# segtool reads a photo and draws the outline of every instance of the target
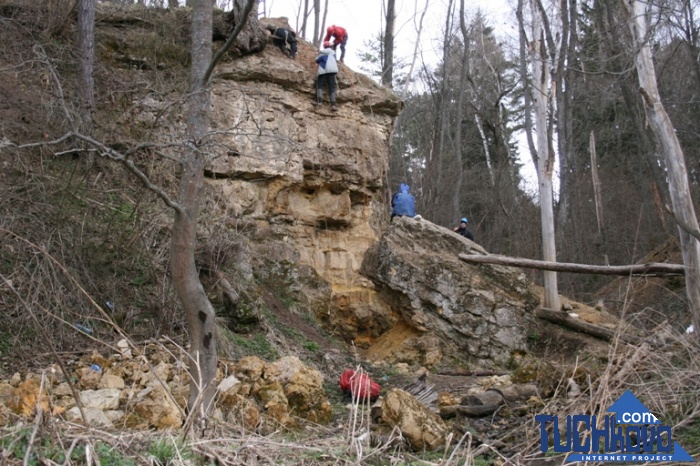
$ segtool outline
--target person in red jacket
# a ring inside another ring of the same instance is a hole
[[[327,28],[327,32],[323,42],[330,41],[331,37],[334,39],[332,44],[333,50],[336,50],[337,46],[340,45],[341,53],[340,57],[339,62],[343,63],[344,61],[345,49],[348,38],[348,33],[343,27],[332,25]]]

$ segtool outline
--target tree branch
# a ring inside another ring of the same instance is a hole
[[[76,123],[74,117],[66,106],[66,101],[60,79],[55,68],[46,54],[42,46],[37,45],[33,47],[33,51],[38,58],[40,62],[47,66],[55,84],[61,106],[66,117],[70,124],[71,128],[76,129]]]
[[[52,141],[47,141],[18,145],[11,143],[5,143],[0,146],[13,146],[19,149],[23,149],[46,145],[56,145],[74,138],[86,142],[101,151],[101,155],[107,157],[124,165],[126,169],[138,178],[146,188],[153,192],[169,207],[181,213],[185,213],[183,206],[172,200],[164,190],[152,182],[147,175],[128,158],[128,155],[133,154],[136,149],[130,150],[127,155],[121,153],[88,136],[75,132],[68,132],[59,138]],[[148,145],[140,145],[139,148],[151,147]]]
[[[700,231],[693,228],[681,219],[676,216],[668,204],[667,203],[664,207],[678,225],[682,229],[699,241],[700,241]]]
[[[222,48],[218,50],[212,59],[201,81],[202,87],[205,88],[210,79],[214,69],[217,64],[223,56],[231,47],[246,23],[249,15],[257,1],[258,0],[248,0],[248,1],[242,15],[241,20],[236,26]]]
[[[460,254],[458,259],[470,263],[480,263],[510,266],[562,272],[579,273],[585,273],[601,275],[620,275],[624,276],[655,275],[685,275],[685,266],[681,264],[655,263],[637,264],[633,265],[617,266],[588,265],[584,264],[552,262],[510,257],[498,255],[472,255]]]

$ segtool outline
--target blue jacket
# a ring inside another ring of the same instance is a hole
[[[393,196],[392,201],[392,216],[406,216],[415,217],[415,201],[413,196],[409,193],[410,187],[406,184],[402,183],[400,187],[400,191]]]

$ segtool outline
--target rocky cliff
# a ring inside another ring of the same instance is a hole
[[[460,363],[465,362],[473,367],[488,365],[505,366],[511,359],[514,352],[527,350],[526,334],[533,326],[533,310],[540,303],[524,274],[513,268],[491,265],[478,266],[466,264],[458,259],[458,254],[487,254],[484,249],[472,241],[424,220],[396,218],[380,240],[367,252],[362,272],[373,279],[381,299],[399,313],[397,324],[368,349],[368,356],[376,359],[407,360],[415,359],[428,366],[434,366],[442,362]]]
[[[387,179],[389,144],[394,118],[402,107],[398,97],[342,65],[339,75],[339,113],[331,113],[328,104],[319,111],[312,104],[315,73],[315,50],[303,43],[297,61],[288,60],[274,47],[222,67],[213,87],[214,129],[222,131],[222,146],[227,148],[211,165],[211,185],[222,192],[229,222],[236,219],[254,222],[259,233],[266,238],[265,251],[277,250],[276,259],[308,267],[330,285],[330,305],[320,317],[328,327],[367,351],[367,355],[382,359],[435,366],[445,361],[446,353],[472,365],[505,365],[514,350],[524,350],[528,315],[537,302],[522,274],[503,267],[473,267],[457,261],[457,254],[470,250],[486,253],[479,246],[429,222],[399,219],[388,230]]]
[[[316,49],[301,40],[297,60],[288,59],[275,47],[221,64],[213,81],[212,96],[213,161],[206,170],[211,190],[206,223],[224,225],[231,231],[249,231],[251,254],[265,256],[272,268],[282,267],[298,276],[313,276],[313,286],[300,285],[309,305],[326,328],[377,358],[434,366],[447,361],[444,356],[471,365],[505,365],[513,351],[524,350],[528,313],[537,303],[521,274],[501,267],[471,266],[457,262],[457,254],[470,249],[484,253],[483,248],[429,222],[400,219],[387,230],[389,217],[387,175],[390,141],[394,120],[403,105],[396,95],[343,65],[338,76],[338,112],[331,112],[328,102],[320,108],[313,107]],[[151,99],[142,101],[135,119],[147,123],[156,120],[164,104]],[[247,270],[250,257],[239,257],[239,268]]]

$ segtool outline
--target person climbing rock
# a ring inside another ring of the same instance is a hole
[[[297,49],[297,45],[296,34],[293,30],[285,28],[278,28],[273,25],[267,25],[266,29],[271,32],[273,44],[277,46],[281,50],[284,55],[288,56],[292,59],[296,59]]]
[[[332,112],[337,112],[336,97],[336,76],[338,72],[338,67],[335,53],[328,41],[325,41],[323,44],[315,61],[318,64],[317,77],[316,100],[313,105],[320,106],[323,102],[323,86],[327,85],[329,92]]]
[[[341,51],[340,60],[339,58],[340,63],[344,63],[344,59],[348,35],[347,31],[341,26],[332,25],[327,28],[325,39],[324,37],[324,42],[329,41],[333,38],[332,46],[335,51],[339,44]]]

